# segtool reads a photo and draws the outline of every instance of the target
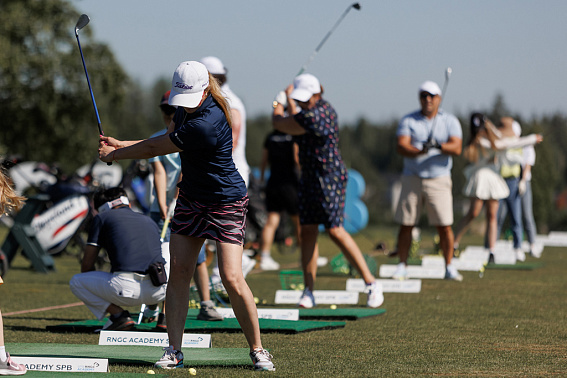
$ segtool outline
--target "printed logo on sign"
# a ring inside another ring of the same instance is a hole
[[[181,82],[176,82],[175,87],[183,89],[193,89],[193,86],[190,86]]]

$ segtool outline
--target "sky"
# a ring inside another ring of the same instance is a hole
[[[372,122],[393,121],[418,108],[418,87],[424,80],[434,80],[443,88],[446,68],[451,67],[452,71],[442,105],[445,110],[467,118],[471,111],[490,109],[497,95],[502,95],[508,109],[526,119],[559,112],[566,113],[564,91],[567,87],[567,76],[565,72],[567,33],[567,0],[477,0],[473,1],[445,0],[361,0],[361,11],[355,10],[349,0],[210,0],[206,1],[172,0],[69,0],[78,12],[88,14],[94,39],[109,45],[119,62],[132,79],[149,87],[159,78],[170,80],[175,69],[180,62],[212,55],[220,58],[228,69],[228,81],[231,88],[244,102],[249,117],[270,113],[273,97],[290,83],[343,13],[352,7],[305,70],[318,77],[325,90],[324,97],[335,107],[342,123],[352,123],[362,117]]]

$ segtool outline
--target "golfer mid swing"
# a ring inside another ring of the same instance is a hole
[[[230,108],[220,89],[218,83],[201,63],[194,61],[185,61],[178,66],[173,76],[169,104],[178,107],[166,134],[141,141],[120,141],[110,137],[100,137],[99,158],[105,162],[122,159],[138,159],[180,152],[182,168],[182,179],[178,186],[180,190],[172,223],[170,248],[171,264],[166,300],[170,346],[166,348],[163,357],[156,363],[157,367],[171,369],[183,366],[182,340],[189,299],[189,284],[195,269],[197,257],[206,238],[216,241],[221,279],[227,291],[235,314],[250,347],[250,355],[256,370],[275,370],[270,354],[262,348],[257,311],[253,296],[244,278],[241,265],[248,198],[246,187],[232,160],[232,138]]]

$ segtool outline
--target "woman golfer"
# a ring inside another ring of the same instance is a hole
[[[358,246],[343,226],[343,222],[347,177],[347,172],[338,148],[339,136],[338,117],[333,107],[321,97],[323,91],[318,79],[310,74],[303,74],[296,77],[293,84],[286,88],[285,97],[278,95],[278,99],[288,103],[288,116],[284,112],[284,103],[274,102],[273,125],[275,129],[294,136],[299,147],[299,156],[301,168],[301,176],[299,188],[299,200],[301,231],[301,257],[304,276],[305,289],[299,303],[301,307],[310,308],[315,305],[313,293],[317,270],[318,246],[317,240],[319,224],[323,224],[331,239],[340,249],[350,264],[356,268],[366,283],[366,290],[368,294],[367,306],[375,308],[381,305],[384,299],[381,286],[371,273]]]
[[[194,60],[180,63],[173,76],[169,105],[179,107],[165,135],[139,141],[120,141],[113,138],[100,136],[99,156],[102,161],[109,162],[124,159],[140,159],[180,152],[183,178],[179,185],[180,190],[172,223],[170,248],[171,258],[170,275],[166,297],[166,311],[168,315],[168,332],[170,345],[155,366],[170,369],[183,366],[182,340],[189,299],[189,284],[195,269],[197,258],[205,239],[216,240],[220,274],[235,314],[250,347],[250,355],[256,370],[275,370],[270,354],[262,348],[257,311],[253,296],[243,276],[241,268],[246,211],[248,200],[246,187],[232,160],[232,140],[230,110],[217,82],[202,64]]]

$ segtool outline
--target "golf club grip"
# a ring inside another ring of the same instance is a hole
[[[104,136],[104,131],[103,133],[102,127],[100,122],[98,122],[98,125],[99,135]],[[112,165],[112,162],[107,162],[107,165],[110,166]]]

